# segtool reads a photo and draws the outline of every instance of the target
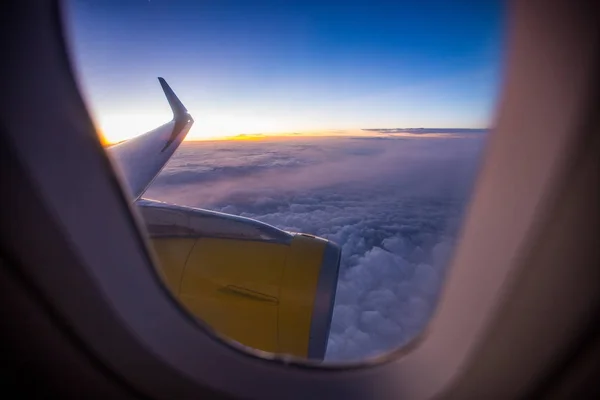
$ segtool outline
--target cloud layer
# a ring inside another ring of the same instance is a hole
[[[421,331],[432,314],[444,276],[446,263],[454,246],[455,238],[475,175],[485,135],[484,134],[427,138],[297,138],[249,142],[210,142],[184,143],[147,192],[145,197],[252,217],[290,231],[310,233],[330,239],[342,246],[342,263],[327,354],[327,360],[353,360],[379,354],[405,343]]]

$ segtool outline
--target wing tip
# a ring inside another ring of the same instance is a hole
[[[158,80],[161,86],[173,113],[174,119],[178,120],[182,118],[190,118],[191,116],[186,108],[163,77],[158,77]]]

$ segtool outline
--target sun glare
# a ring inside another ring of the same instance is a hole
[[[99,117],[98,128],[106,143],[111,144],[117,143],[137,136],[153,129],[167,122],[171,119],[169,115],[145,114],[132,114],[125,113],[121,114],[113,114]]]
[[[282,122],[254,117],[236,115],[201,113],[190,113],[197,118],[185,140],[190,141],[210,141],[221,140],[256,141],[279,138],[293,139],[302,137],[373,136],[374,133],[359,129],[342,129],[300,130],[294,131],[285,126]],[[124,113],[107,115],[98,119],[97,128],[98,134],[103,145],[115,144],[137,136],[160,126],[170,120],[171,116],[167,114],[131,114]],[[428,133],[419,133],[418,138],[450,137],[448,134]],[[416,137],[411,132],[394,132],[393,137]]]
[[[259,140],[270,137],[281,136],[289,137],[296,136],[319,136],[324,134],[328,136],[335,136],[337,131],[292,131],[289,127],[294,125],[291,121],[275,120],[259,116],[222,113],[198,112],[189,111],[196,120],[185,140]],[[98,133],[104,144],[114,144],[137,136],[153,129],[169,121],[172,117],[167,114],[116,113],[98,117],[97,127]]]

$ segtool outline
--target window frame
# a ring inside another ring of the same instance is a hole
[[[13,229],[2,228],[2,241],[11,259],[59,319],[66,323],[92,356],[140,391],[152,397],[195,396],[208,390],[238,397],[311,398],[318,397],[353,398],[431,398],[458,384],[466,367],[478,357],[489,334],[501,318],[506,297],[514,293],[518,276],[528,266],[523,262],[553,209],[556,191],[573,167],[571,156],[579,152],[585,132],[580,119],[591,119],[590,105],[596,105],[598,40],[594,17],[580,2],[558,1],[511,2],[508,32],[508,52],[504,83],[493,134],[488,139],[488,144],[438,308],[423,334],[408,346],[378,358],[350,364],[320,364],[277,357],[231,343],[191,317],[168,292],[152,264],[153,260],[137,210],[131,205],[99,141],[80,94],[69,59],[61,6],[57,1],[37,2],[28,0],[13,4],[11,12],[29,24],[10,23],[5,26],[16,39],[1,45],[12,55],[1,68],[11,77],[1,95],[12,100],[3,104],[2,145],[20,194],[19,211],[12,199],[2,199],[3,217]],[[39,267],[51,263],[53,268]]]

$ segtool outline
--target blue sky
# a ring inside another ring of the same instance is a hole
[[[164,76],[195,117],[196,124],[190,136],[208,137],[226,134],[393,127],[485,127],[490,123],[500,79],[502,55],[503,6],[498,1],[319,1],[269,0],[265,1],[231,0],[70,0],[68,4],[74,57],[86,96],[96,120],[109,133],[119,127],[134,134],[169,119],[169,110],[155,77]]]

